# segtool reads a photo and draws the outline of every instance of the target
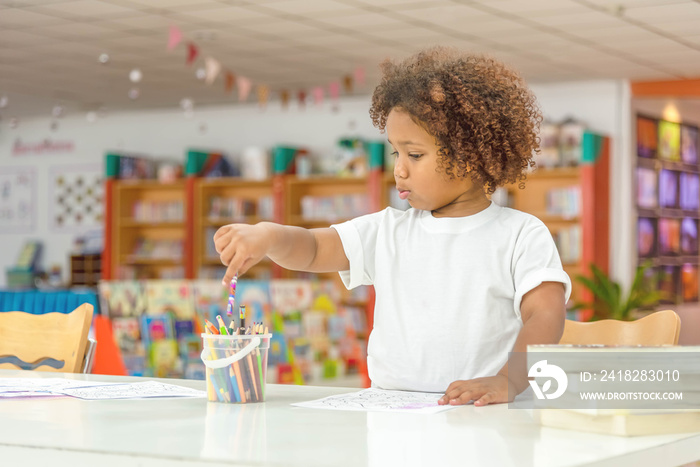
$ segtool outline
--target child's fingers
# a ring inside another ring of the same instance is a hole
[[[439,405],[447,404],[456,399],[466,392],[470,393],[473,384],[468,381],[457,381],[450,384],[445,392],[445,394],[438,402]]]
[[[218,229],[215,234],[213,239],[217,253],[221,253],[230,243],[231,239],[231,230],[230,226],[225,226]]]
[[[497,399],[496,394],[493,392],[487,392],[487,393],[483,395],[474,402],[475,407],[476,406],[482,406],[487,405],[491,403],[498,402],[502,402],[498,400]]]
[[[231,225],[225,225],[219,228],[218,228],[213,237],[215,242],[221,237],[225,235],[231,231]]]
[[[463,405],[467,404],[473,400],[477,399],[483,395],[482,392],[476,389],[469,389],[457,396],[450,399],[449,402],[450,405]]]
[[[225,287],[229,285],[234,277],[238,272],[239,266],[235,261],[231,261],[222,280],[222,283]]]

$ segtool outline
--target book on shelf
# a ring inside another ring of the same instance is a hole
[[[143,201],[135,201],[132,207],[132,217],[135,221],[152,223],[155,222],[181,222],[184,218],[184,202],[180,200],[172,201]]]
[[[566,218],[575,218],[580,215],[581,205],[581,190],[579,185],[567,187],[551,189],[547,191],[547,215],[560,216]]]
[[[555,231],[552,235],[561,259],[562,263],[566,264],[575,263],[581,259],[582,251],[582,230],[580,225],[574,225],[573,226]]]
[[[301,213],[303,219],[310,220],[327,220],[331,221],[339,219],[345,219],[357,217],[369,213],[369,200],[367,194],[353,194],[351,195],[339,195],[327,197],[309,196],[302,197],[301,202]]]

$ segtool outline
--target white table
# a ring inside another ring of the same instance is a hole
[[[282,466],[499,466],[676,466],[700,458],[700,433],[629,438],[598,435],[540,427],[534,423],[530,411],[510,409],[505,404],[483,407],[465,406],[433,415],[319,410],[289,406],[293,402],[310,400],[357,389],[274,385],[267,385],[267,403],[244,405],[209,403],[204,399],[173,399],[84,401],[72,398],[0,399],[0,466],[78,467],[85,465],[104,467],[119,466]],[[0,377],[59,377],[105,381],[136,381],[144,379],[94,375],[78,375],[0,370]],[[204,390],[202,381],[162,380],[171,383]]]

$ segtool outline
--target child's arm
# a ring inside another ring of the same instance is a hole
[[[523,325],[512,350],[519,356],[524,356],[528,345],[539,344],[557,344],[563,333],[566,309],[565,304],[565,290],[563,284],[556,282],[545,282],[524,295],[521,304],[521,314]],[[496,376],[480,378],[464,381],[456,381],[450,384],[443,397],[439,400],[439,404],[462,405],[474,400],[474,405],[478,406],[509,401],[509,387],[513,396],[523,391],[528,386],[526,366],[523,361],[519,368],[511,369],[511,375],[508,370],[508,363],[500,370]]]
[[[309,229],[266,222],[262,222],[255,225],[239,224],[232,224],[221,227],[214,235],[215,246],[222,262],[228,268],[222,282],[227,286],[236,273],[243,274],[266,256],[279,265],[287,269],[311,272],[335,272],[349,269],[349,263],[344,251],[340,237],[334,228]]]

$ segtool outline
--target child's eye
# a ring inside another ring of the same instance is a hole
[[[422,154],[410,153],[409,152],[409,157],[410,157],[414,159],[418,159],[422,157],[423,156]]]
[[[389,154],[395,157],[398,157],[398,151],[394,151]]]

